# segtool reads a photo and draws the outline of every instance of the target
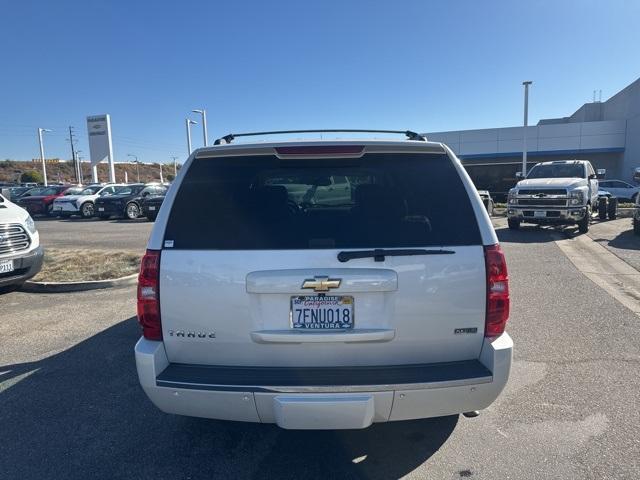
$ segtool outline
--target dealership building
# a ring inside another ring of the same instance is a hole
[[[605,101],[584,104],[570,116],[566,117],[540,120],[536,126],[514,127],[425,133],[428,139],[445,143],[459,156],[478,188],[486,188],[497,193],[502,193],[515,183],[515,172],[521,170],[524,128],[527,132],[528,168],[538,162],[565,159],[589,159],[596,169],[606,169],[606,178],[633,182],[633,170],[640,165],[640,78]]]

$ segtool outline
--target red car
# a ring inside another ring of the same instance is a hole
[[[69,189],[73,187],[69,185],[53,185],[55,186],[39,187],[34,187],[23,194],[16,202],[19,206],[27,210],[32,215],[49,215],[51,212],[54,199],[64,194]]]

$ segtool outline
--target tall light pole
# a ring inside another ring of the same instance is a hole
[[[44,158],[43,138],[42,136],[43,132],[50,132],[53,130],[41,128],[38,128],[38,133],[40,153],[42,165],[43,176],[44,182],[44,186],[48,186],[47,180],[46,165],[45,156]]]
[[[80,153],[84,153],[83,152],[82,150],[76,150],[76,167],[77,171],[76,172],[80,186],[81,184],[82,186],[83,182],[82,166]]]
[[[174,178],[177,177],[177,156],[170,156],[172,157],[169,157],[173,159],[174,167]]]
[[[195,109],[191,112],[201,114],[202,118],[203,134],[204,146],[206,147],[208,144],[207,122],[206,115],[206,110],[204,109]]]
[[[187,118],[185,121],[186,121],[187,144],[188,146],[188,154],[191,155],[192,150],[191,137],[191,133],[190,126],[195,124],[196,126],[197,122]]]
[[[128,157],[132,157],[135,158],[136,167],[137,175],[137,183],[141,182],[140,181],[139,172],[139,165],[138,156],[133,154],[127,154]]]
[[[522,168],[522,173],[523,177],[526,177],[527,171],[527,141],[528,119],[528,101],[529,87],[532,83],[532,81],[523,81],[524,89],[524,118],[523,141],[523,145]]]

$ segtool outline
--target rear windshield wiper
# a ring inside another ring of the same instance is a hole
[[[372,250],[348,251],[339,252],[337,257],[340,262],[346,262],[352,259],[356,259],[373,257],[375,262],[380,262],[384,261],[386,256],[401,256],[424,255],[439,255],[454,254],[455,252],[451,250],[435,249],[431,250],[423,249],[395,249],[391,250],[383,249],[374,249]]]

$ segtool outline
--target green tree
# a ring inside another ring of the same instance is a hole
[[[167,174],[166,176],[166,180],[169,182],[171,182],[175,179],[175,175],[173,174]]]
[[[21,182],[24,183],[32,183],[30,182],[39,183],[43,183],[44,181],[42,174],[40,172],[33,170],[29,171],[27,171],[22,173],[21,178]]]

